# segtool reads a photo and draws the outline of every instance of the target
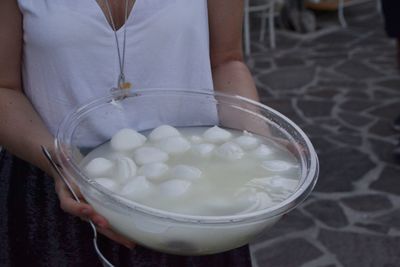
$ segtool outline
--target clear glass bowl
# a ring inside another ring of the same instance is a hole
[[[120,91],[92,102],[77,109],[63,120],[56,135],[56,155],[65,175],[76,183],[87,201],[102,215],[108,220],[114,230],[141,245],[163,252],[184,255],[201,255],[222,252],[247,244],[261,232],[270,227],[280,219],[282,215],[299,205],[311,192],[317,180],[319,168],[317,155],[310,141],[301,129],[286,117],[274,110],[257,102],[242,97],[214,92],[210,90],[199,91],[174,89],[147,89],[130,92]],[[192,216],[174,213],[156,209],[122,198],[95,183],[82,172],[79,163],[83,156],[96,147],[110,140],[113,134],[120,129],[129,127],[139,131],[145,131],[167,123],[176,127],[218,125],[222,127],[246,131],[270,138],[287,146],[300,163],[301,174],[299,178],[299,184],[295,192],[282,202],[269,208],[235,216]]]

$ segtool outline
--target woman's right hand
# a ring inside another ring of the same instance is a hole
[[[86,220],[91,220],[97,225],[99,232],[113,240],[130,248],[134,246],[133,242],[112,231],[106,219],[94,211],[92,207],[84,201],[81,195],[80,196],[82,203],[79,203],[74,200],[62,180],[56,175],[54,176],[46,158],[42,154],[41,146],[45,145],[47,148],[51,148],[53,141],[53,137],[32,104],[25,95],[22,89],[22,66],[21,62],[23,47],[23,20],[17,1],[13,0],[0,0],[0,7],[0,115],[0,144],[11,153],[28,162],[40,168],[54,177],[56,191],[60,201],[61,208],[65,211]]]
[[[79,198],[81,202],[77,202],[69,191],[67,187],[60,177],[56,175],[54,177],[55,185],[55,189],[58,196],[60,202],[60,206],[62,210],[70,214],[78,217],[85,221],[91,220],[96,226],[97,231],[114,241],[125,246],[130,249],[135,248],[135,243],[115,232],[111,229],[109,224],[107,220],[93,209],[93,207],[88,204],[83,197],[78,187],[71,183],[75,192]]]

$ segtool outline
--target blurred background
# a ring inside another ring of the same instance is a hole
[[[352,266],[391,267],[400,266],[400,161],[398,155],[400,133],[396,128],[395,120],[400,114],[400,76],[397,38],[389,38],[385,29],[385,21],[381,1],[369,0],[245,0],[244,48],[247,62],[251,69],[261,96],[261,101],[286,115],[299,125],[311,139],[319,155],[321,171],[318,183],[312,195],[298,208],[290,213],[251,245],[254,267],[272,266],[277,267],[343,267]],[[396,11],[400,18],[400,10]]]

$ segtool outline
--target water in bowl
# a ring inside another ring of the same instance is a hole
[[[280,202],[293,193],[298,185],[300,174],[300,164],[290,151],[283,146],[267,138],[244,132],[216,127],[196,127],[174,128],[166,124],[151,131],[139,133],[131,129],[122,129],[108,142],[91,151],[80,163],[89,178],[103,186],[115,194],[150,207],[181,214],[205,216],[220,216],[242,214],[270,207]]]

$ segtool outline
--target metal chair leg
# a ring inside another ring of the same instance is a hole
[[[347,23],[344,16],[344,0],[339,0],[338,11],[338,18],[340,23],[343,28],[346,28],[347,27]]]
[[[267,13],[265,9],[262,13],[261,18],[261,25],[259,41],[262,42],[263,42],[265,38],[265,33],[266,23]]]
[[[249,12],[249,0],[245,0],[244,3],[244,43],[245,53],[246,55],[250,55],[251,51],[250,31]]]
[[[381,15],[382,15],[382,5],[381,0],[377,0],[376,6],[378,14]]]
[[[275,12],[274,11],[275,4],[275,0],[271,0],[270,2],[269,13],[269,26],[270,42],[270,46],[273,50],[276,46],[276,41],[274,19]]]

